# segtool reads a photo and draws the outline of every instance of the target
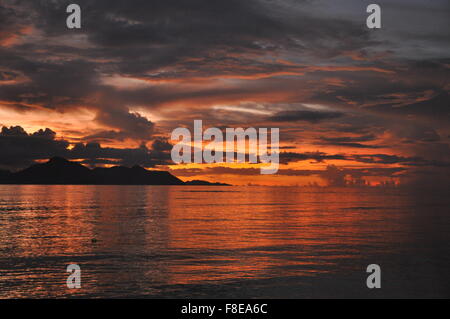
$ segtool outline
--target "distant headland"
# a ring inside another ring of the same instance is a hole
[[[0,184],[19,184],[42,185],[181,185],[204,186],[229,186],[231,185],[220,183],[212,183],[204,181],[198,181],[184,182],[170,173],[165,171],[151,171],[139,166],[135,166],[130,168],[121,166],[106,168],[97,168],[91,169],[78,163],[69,161],[60,157],[54,157],[45,163],[33,165],[23,170],[16,172],[0,171]]]

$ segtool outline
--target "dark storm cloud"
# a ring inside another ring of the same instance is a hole
[[[23,83],[5,86],[0,86],[0,96],[2,100],[6,100],[15,108],[21,110],[28,110],[41,107],[63,111],[80,107],[88,107],[97,111],[97,119],[98,123],[117,129],[130,138],[145,139],[150,138],[153,132],[154,124],[149,120],[138,114],[130,112],[125,103],[118,104],[118,100],[114,100],[108,97],[111,92],[111,88],[106,88],[100,84],[97,75],[96,64],[83,60],[72,60],[68,63],[62,62],[53,63],[37,61],[30,61],[5,54],[6,60],[16,65],[18,70],[26,75],[27,80]]]
[[[32,12],[25,21],[43,31],[48,37],[85,35],[95,47],[80,49],[76,47],[47,44],[47,49],[52,49],[52,54],[73,52],[83,58],[115,58],[115,62],[104,68],[125,74],[145,77],[150,71],[181,63],[180,70],[172,74],[178,77],[190,71],[204,76],[230,73],[230,66],[234,64],[236,69],[251,65],[259,66],[259,72],[281,72],[287,67],[274,63],[265,63],[244,57],[232,58],[229,54],[238,55],[248,53],[260,55],[283,47],[311,53],[318,52],[329,55],[357,47],[362,47],[370,43],[368,32],[351,22],[320,17],[310,17],[304,13],[294,16],[283,14],[287,8],[278,3],[254,0],[244,1],[200,0],[182,1],[178,0],[150,1],[134,1],[132,5],[125,1],[79,1],[83,14],[83,29],[69,33],[65,26],[65,8],[71,1],[7,1],[16,4],[13,8]],[[228,66],[222,70],[208,67],[218,64]],[[202,63],[194,63],[192,58],[200,58]],[[25,48],[25,44],[18,47],[18,51]],[[253,74],[258,68],[246,73]],[[43,44],[33,44],[36,48]],[[338,41],[339,37],[346,41]],[[92,72],[93,78],[97,74]]]
[[[352,148],[371,149],[376,149],[385,147],[386,146],[376,145],[371,145],[359,143],[352,143],[336,142],[332,143],[328,142],[324,143],[317,143],[317,145],[331,145],[345,147]]]
[[[311,160],[313,160],[317,162],[323,162],[327,160],[346,160],[347,156],[343,154],[335,154],[335,155],[323,153],[324,152],[307,152],[303,153],[289,152],[284,152],[280,153],[280,162],[286,164],[292,162]]]
[[[141,165],[147,167],[152,167],[156,165],[162,165],[173,164],[170,157],[170,152],[164,141],[155,142],[150,150],[144,145],[138,148],[117,148],[103,147],[97,143],[77,143],[73,148],[69,148],[70,142],[56,138],[56,133],[49,129],[41,130],[34,133],[28,133],[20,126],[15,127],[3,127],[0,134],[0,148],[3,150],[0,153],[0,167],[7,167],[16,169],[25,167],[32,164],[37,160],[44,160],[56,156],[60,156],[69,159],[85,159],[85,163],[110,164],[131,166],[134,165]]]
[[[27,109],[32,107],[32,105],[40,105],[47,108],[63,110],[74,106],[83,103],[85,97],[95,91],[96,79],[92,76],[95,71],[95,65],[81,60],[75,60],[70,63],[50,63],[34,61],[25,61],[17,59],[18,64],[15,64],[17,69],[25,74],[27,78],[26,82],[15,85],[1,86],[0,89],[1,98],[13,102],[19,107],[23,109]]]
[[[394,155],[378,154],[374,154],[370,155],[356,155],[349,157],[357,161],[362,163],[381,164],[401,164],[407,166],[418,166],[441,167],[450,167],[450,161],[446,160],[431,160],[420,157],[406,157]]]
[[[391,75],[381,73],[367,74],[363,72],[348,74],[344,72],[338,72],[333,75],[352,82],[352,86],[337,86],[328,88],[327,92],[316,91],[310,100],[323,103],[344,105],[352,109],[356,107],[365,108],[374,113],[398,115],[414,115],[426,117],[437,121],[443,115],[445,119],[449,119],[449,83],[450,71],[448,59],[415,61],[407,59],[398,59],[387,68],[395,73]],[[382,67],[384,62],[378,60],[377,66]]]
[[[148,152],[165,162],[169,146],[162,141],[154,142],[154,150],[131,149],[122,154],[118,149],[107,149],[93,143],[135,140],[136,145],[199,118],[212,127],[262,123],[281,126],[283,141],[296,142],[317,129],[324,138],[311,137],[311,145],[347,147],[360,150],[391,146],[398,155],[366,155],[311,153],[286,153],[284,161],[309,160],[320,162],[335,159],[378,165],[402,165],[406,167],[445,166],[445,160],[449,155],[448,137],[450,72],[448,21],[445,17],[449,4],[443,1],[380,1],[383,11],[383,29],[374,31],[365,27],[367,1],[227,0],[138,0],[131,2],[115,0],[77,1],[82,9],[82,30],[68,30],[65,23],[68,0],[47,1],[7,0],[0,3],[0,103],[2,108],[11,108],[23,112],[53,110],[75,114],[79,108],[88,109],[94,114],[94,129],[78,134],[86,144],[77,147],[78,154],[93,163],[117,161],[146,162]],[[253,114],[214,108],[218,105],[236,106],[245,101],[248,111],[256,110],[249,102],[265,106]],[[54,139],[47,139],[54,152],[68,152]],[[315,104],[325,107],[322,112],[298,107],[299,104]],[[32,160],[42,155],[37,151],[26,157]],[[304,131],[286,132],[304,125]],[[357,137],[340,136],[344,133],[361,135]],[[162,119],[156,125],[152,115]],[[21,137],[28,141],[41,137]]]
[[[332,57],[353,50],[361,50],[374,44],[369,31],[357,21],[336,18],[332,15],[310,15],[308,11],[314,8],[309,1],[271,1],[253,0],[245,1],[231,0],[227,1],[217,0],[177,0],[135,1],[131,4],[124,1],[111,0],[86,1],[80,0],[79,3],[83,10],[83,29],[70,33],[85,35],[95,47],[79,51],[75,48],[69,48],[85,58],[114,58],[119,59],[110,65],[115,71],[125,74],[145,77],[154,70],[181,63],[179,72],[159,74],[155,76],[181,77],[188,72],[193,70],[204,76],[230,73],[230,66],[243,67],[259,63],[267,72],[282,71],[286,66],[274,63],[264,63],[241,56],[233,59],[228,53],[239,54],[251,53],[260,55],[275,50],[292,50],[297,54],[319,57]],[[26,20],[45,32],[49,36],[69,35],[65,25],[65,8],[71,1],[6,1],[14,4],[23,11],[27,8],[32,13]],[[222,70],[207,67],[222,64],[228,66]],[[193,62],[192,58],[199,58],[201,62]],[[52,52],[58,49],[53,45]]]
[[[167,46],[171,48],[182,45],[189,52],[205,46],[232,46],[236,49],[244,48],[258,48],[262,45],[254,42],[258,40],[267,40],[280,44],[289,43],[303,49],[312,49],[319,46],[324,49],[328,47],[360,46],[368,43],[369,36],[367,31],[353,22],[320,16],[312,17],[305,12],[299,11],[287,1],[285,2],[254,0],[243,1],[233,0],[224,1],[220,0],[136,0],[131,3],[117,0],[99,0],[93,1],[81,0],[77,2],[83,9],[83,28],[94,42],[102,46],[113,47]],[[61,15],[70,1],[18,1],[22,6],[29,7],[41,21],[41,28],[51,35],[66,34],[65,23],[65,15]],[[290,38],[295,36],[306,40],[303,44],[297,43]],[[347,41],[328,43],[331,39],[336,40],[335,38]],[[307,4],[307,1],[297,1],[295,5]],[[297,10],[294,14],[289,14],[289,10]]]
[[[152,150],[160,152],[164,152],[171,151],[173,147],[173,145],[166,140],[159,138],[155,140],[152,145]]]
[[[120,74],[143,79],[222,76],[231,75],[251,76],[255,74],[276,74],[305,72],[306,67],[295,67],[277,62],[262,62],[258,57],[271,52],[286,51],[303,56],[308,55],[309,59],[338,56],[353,50],[361,50],[374,44],[370,32],[355,21],[324,15],[310,15],[308,11],[314,8],[309,1],[266,1],[258,0],[240,1],[236,0],[148,1],[134,1],[132,5],[123,1],[100,1],[79,1],[83,14],[83,29],[69,32],[65,26],[65,8],[71,1],[8,1],[10,10],[21,12],[31,11],[24,21],[44,32],[47,37],[65,36],[69,41],[79,35],[85,36],[91,42],[87,47],[66,44],[54,44],[50,41],[20,45],[12,49],[11,55],[22,57],[22,61],[8,63],[13,70],[21,70],[31,79],[32,85],[9,88],[4,94],[8,99],[19,100],[17,105],[26,108],[28,104],[43,102],[45,106],[51,107],[56,105],[54,95],[64,97],[62,105],[84,103],[101,110],[98,120],[115,116],[105,114],[111,107],[105,103],[94,103],[86,97],[96,92],[108,96],[111,90],[97,84],[100,77],[109,74]],[[243,86],[235,89],[224,88],[186,92],[177,88],[154,90],[148,89],[117,93],[125,117],[133,117],[127,111],[127,104],[140,103],[149,107],[159,103],[194,98],[220,97],[224,94],[246,93],[250,88]],[[59,59],[54,62],[40,65],[44,59],[33,60],[41,54],[28,55],[28,50],[33,48],[48,51]],[[353,101],[357,98],[351,93],[337,91],[330,93],[336,102],[341,101],[338,97]],[[41,94],[39,99],[22,101],[18,96],[32,95]],[[118,125],[128,122],[106,120],[111,125]],[[364,82],[358,92],[366,92]],[[110,62],[93,63],[92,59]],[[432,64],[424,66],[429,69],[437,67]],[[265,91],[264,86],[253,91]],[[71,54],[77,57],[78,61],[71,58]],[[318,99],[325,101],[323,94]],[[371,66],[366,63],[360,66]],[[114,127],[124,131],[122,127]]]
[[[269,121],[280,122],[291,122],[304,121],[312,123],[317,123],[326,120],[335,119],[344,116],[344,113],[334,112],[329,112],[323,111],[319,112],[315,111],[284,111],[276,114],[268,118]]]
[[[284,164],[301,161],[313,160],[318,163],[322,163],[327,161],[334,160],[351,161],[369,164],[401,164],[407,166],[415,166],[419,167],[423,166],[434,167],[450,167],[450,161],[446,160],[431,160],[421,157],[411,157],[383,154],[329,154],[322,152],[307,152],[303,153],[289,152],[280,152],[280,163]],[[364,148],[370,148],[369,146]]]
[[[34,160],[48,158],[54,156],[62,156],[66,154],[69,143],[63,140],[55,140],[55,132],[48,129],[39,131],[29,135],[21,126],[11,127],[12,128],[3,127],[0,134],[0,166],[9,167],[23,167],[32,163]]]
[[[372,134],[369,135],[360,136],[354,137],[321,137],[319,142],[314,143],[317,145],[328,145],[345,147],[354,148],[361,148],[374,149],[386,147],[382,145],[375,145],[363,144],[360,142],[372,142],[376,140],[376,136]]]
[[[137,138],[150,139],[153,133],[154,124],[146,118],[142,116],[137,113],[131,113],[128,111],[120,109],[114,109],[112,108],[106,111],[102,111],[97,114],[97,121],[108,126],[121,128],[132,138]]]
[[[321,137],[321,140],[325,142],[334,143],[348,143],[367,142],[374,141],[376,138],[376,136],[372,134],[368,135],[353,137]]]
[[[170,152],[166,152],[156,151],[149,149],[144,145],[142,145],[138,148],[117,148],[103,147],[97,143],[87,143],[89,144],[78,143],[68,154],[68,159],[85,159],[85,163],[92,164],[110,164],[130,166],[139,165],[146,167],[153,167],[157,165],[166,165],[173,164],[170,156]]]
[[[26,17],[25,13],[9,6],[0,4],[0,19],[1,23],[0,36],[0,44],[8,46],[13,44],[17,37],[21,36],[24,32],[27,26],[24,20]]]

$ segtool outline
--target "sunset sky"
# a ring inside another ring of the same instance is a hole
[[[423,1],[411,0],[375,1],[382,7],[382,29],[372,31],[366,27],[366,7],[374,1],[241,0],[144,0],[128,1],[104,0],[39,1],[2,0],[0,4],[0,129],[0,169],[16,170],[57,155],[92,166],[141,165],[151,169],[169,170],[183,180],[199,179],[237,184],[284,185],[305,185],[312,184],[338,186],[345,180],[360,184],[367,180],[373,185],[384,183],[448,185],[450,174],[450,2],[446,0]],[[281,163],[278,175],[262,176],[257,165],[173,165],[170,156],[171,145],[170,134],[177,127],[192,127],[195,119],[202,120],[205,127],[280,128]],[[82,29],[71,30],[66,27],[66,6],[77,2],[82,10]]]

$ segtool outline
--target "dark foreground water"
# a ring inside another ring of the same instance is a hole
[[[450,200],[448,196],[392,190],[354,189],[316,189],[253,187],[79,186],[5,186],[0,186],[0,298],[92,297],[209,298],[407,297],[450,297]],[[80,265],[82,272],[82,289],[70,291],[66,286],[66,266],[73,263]],[[382,289],[369,290],[366,285],[366,267],[370,264],[380,264],[382,271]]]

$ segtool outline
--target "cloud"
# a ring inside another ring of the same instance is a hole
[[[400,164],[408,166],[417,166],[440,167],[450,167],[450,161],[442,160],[431,160],[420,157],[407,157],[394,155],[380,154],[373,154],[369,155],[355,155],[348,157],[362,163],[381,164]]]
[[[347,185],[346,176],[346,172],[340,169],[334,165],[329,165],[326,170],[323,176],[327,181],[328,182],[328,186],[335,187],[343,187]]]
[[[318,152],[282,153],[283,162],[310,161],[317,163],[337,160],[377,167],[391,165],[420,169],[444,170],[449,154],[449,126],[449,85],[450,63],[447,21],[448,1],[423,2],[383,1],[383,29],[373,32],[365,27],[365,2],[353,0],[338,3],[334,1],[260,0],[191,0],[137,0],[130,4],[120,0],[77,1],[82,9],[82,30],[67,30],[65,7],[71,2],[64,0],[45,1],[3,0],[0,5],[0,110],[3,124],[27,127],[50,127],[54,133],[44,131],[35,136],[31,134],[1,137],[6,148],[2,159],[14,166],[20,152],[24,153],[24,163],[62,153],[95,164],[128,163],[139,162],[151,165],[168,162],[167,151],[170,146],[165,139],[175,127],[192,125],[193,119],[202,119],[207,126],[281,127],[282,147],[320,148]],[[157,136],[163,138],[149,149],[135,146],[149,144]],[[75,152],[64,146],[81,141]],[[334,147],[345,147],[345,154],[335,154]],[[106,148],[101,145],[121,145],[122,148]],[[308,108],[303,105],[315,105],[323,108]],[[423,21],[419,25],[403,21]]]
[[[327,154],[323,152],[307,152],[303,153],[289,152],[281,152],[280,155],[280,162],[286,164],[292,162],[311,160],[313,160],[317,162],[323,162],[327,160],[345,160],[347,159],[346,155],[342,154]]]
[[[376,136],[372,134],[368,135],[359,136],[353,137],[349,137],[345,136],[341,137],[321,137],[321,140],[325,142],[334,143],[349,143],[364,142],[368,142],[376,140]]]
[[[376,140],[376,136],[372,134],[367,135],[352,137],[345,136],[341,137],[321,137],[316,144],[319,145],[328,145],[346,147],[351,148],[374,149],[383,148],[386,146],[380,145],[373,145],[358,143],[361,142],[371,142]]]
[[[102,124],[111,127],[120,128],[125,135],[132,138],[147,140],[151,138],[153,134],[154,130],[154,125],[151,121],[137,113],[126,111],[128,110],[110,108],[111,109],[99,111],[95,119]]]
[[[61,140],[55,140],[55,132],[48,129],[39,131],[29,135],[21,126],[9,127],[3,127],[0,134],[0,149],[2,150],[0,153],[0,166],[11,168],[23,167],[29,165],[38,159],[47,158],[54,156],[62,156],[66,155],[69,144],[67,141]]]
[[[307,152],[303,153],[289,152],[280,152],[280,162],[284,164],[301,161],[313,160],[319,163],[321,163],[332,160],[350,161],[368,164],[400,164],[405,166],[443,167],[443,168],[450,167],[450,161],[442,160],[432,160],[421,157],[410,157],[385,154],[329,154],[322,152]]]
[[[277,113],[273,116],[269,117],[268,121],[281,122],[291,122],[304,121],[312,123],[318,123],[322,121],[334,119],[344,116],[344,114],[337,112],[332,112],[320,111],[322,112],[314,111],[285,111]]]
[[[171,151],[173,147],[173,145],[166,140],[159,138],[155,140],[154,141],[152,145],[152,150],[160,152]]]
[[[0,147],[2,151],[0,154],[0,167],[16,169],[25,167],[31,165],[37,160],[45,160],[55,156],[60,156],[69,159],[82,160],[83,163],[92,164],[108,164],[132,166],[135,165],[141,165],[147,167],[153,167],[157,165],[165,165],[172,164],[170,156],[170,152],[163,141],[155,142],[157,146],[149,150],[144,144],[137,148],[119,148],[103,147],[98,143],[78,143],[71,148],[71,143],[65,140],[56,138],[56,133],[49,129],[39,130],[33,133],[28,133],[20,126],[3,127],[0,134]]]

